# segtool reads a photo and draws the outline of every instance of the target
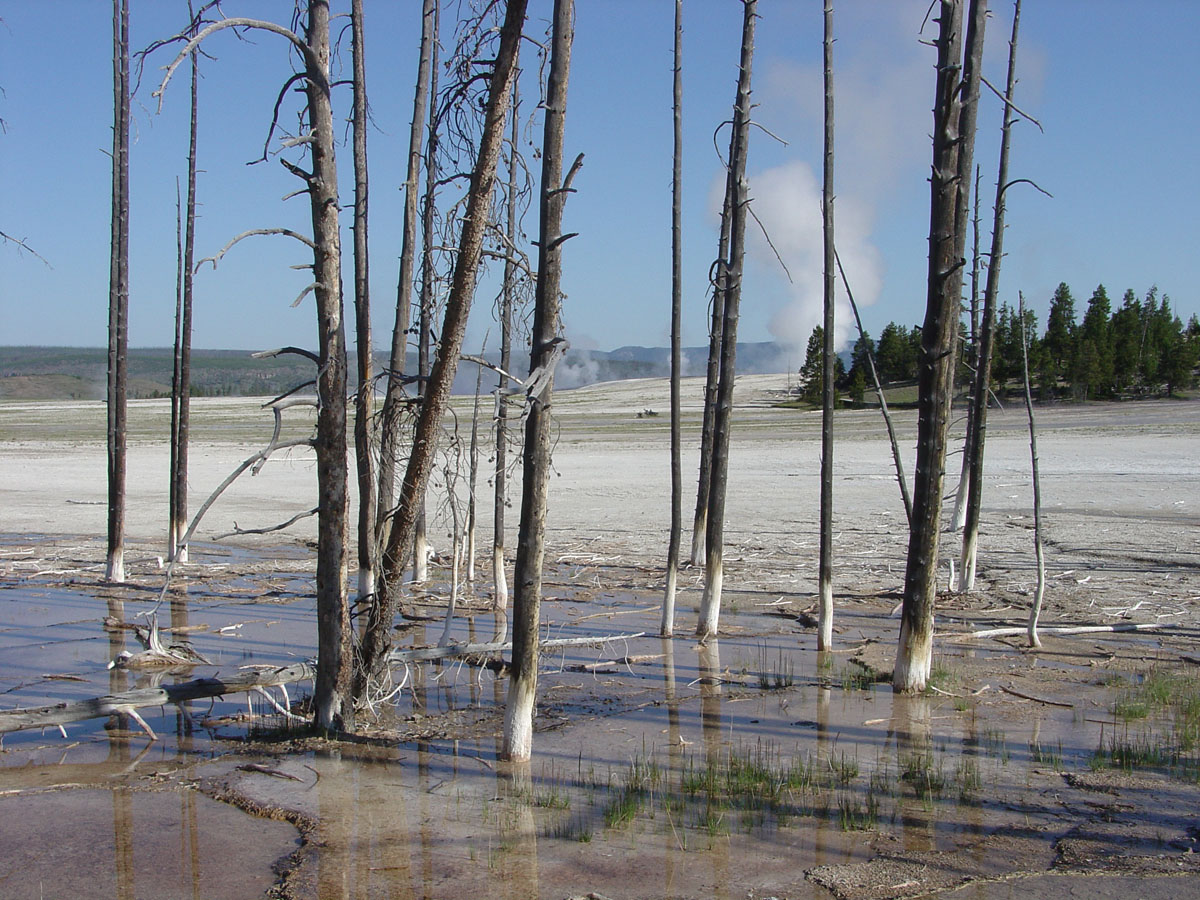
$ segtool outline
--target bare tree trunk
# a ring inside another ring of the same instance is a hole
[[[719,378],[727,276],[724,262],[728,256],[731,199],[734,191],[728,175],[721,219],[718,254],[712,275],[713,300],[710,315],[710,340],[706,371],[696,507],[694,516],[689,566],[701,565],[705,552],[711,482],[713,438]]]
[[[970,332],[963,351],[972,373],[978,370],[980,333],[978,284],[980,267],[980,196],[979,192],[981,175],[980,167],[976,164],[973,197],[974,213],[972,217],[973,245],[971,280],[971,297],[969,311]],[[972,411],[974,400],[974,377],[971,376],[966,429],[964,440],[959,481],[955,493],[955,502],[951,518],[951,530],[957,532],[965,526],[971,454],[973,445],[972,435],[973,421]]]
[[[824,1],[824,153],[822,206],[824,265],[822,432],[821,451],[820,494],[819,578],[817,651],[832,651],[833,616],[832,535],[834,442],[833,437],[833,416],[836,399],[835,372],[835,291],[834,188],[833,0]]]
[[[357,377],[354,436],[358,491],[357,549],[358,555],[358,597],[364,598],[374,594],[375,519],[376,505],[374,476],[371,453],[371,424],[374,408],[372,341],[370,318],[368,237],[367,95],[366,91],[362,0],[352,0],[353,96],[353,152],[355,191],[354,214],[354,259]]]
[[[508,591],[504,559],[505,545],[505,511],[507,500],[507,404],[505,398],[508,388],[511,359],[512,325],[517,267],[513,258],[517,236],[517,150],[519,133],[519,98],[518,85],[513,83],[509,146],[509,161],[506,220],[507,250],[501,299],[500,320],[501,335],[500,370],[496,393],[494,506],[492,568],[494,590],[493,609],[504,610],[508,607]]]
[[[125,524],[127,361],[129,277],[128,267],[129,193],[129,11],[128,0],[113,0],[113,65],[114,111],[113,139],[108,363],[107,390],[108,502],[106,581],[118,582],[125,581],[123,553]]]
[[[697,626],[697,635],[708,637],[717,634],[723,582],[723,535],[736,355],[736,338],[744,254],[744,238],[748,193],[745,175],[751,108],[750,97],[757,0],[744,0],[744,18],[737,99],[732,128],[729,183],[733,189],[730,202],[729,256],[718,263],[724,269],[726,286],[721,334],[721,361],[714,417],[712,465],[706,537],[706,579]]]
[[[404,404],[404,371],[406,364],[408,334],[410,323],[410,299],[413,277],[416,241],[417,203],[417,185],[420,169],[422,137],[428,103],[431,48],[435,38],[436,0],[423,0],[422,29],[418,71],[409,141],[408,161],[405,185],[402,242],[397,291],[396,314],[389,360],[389,373],[381,421],[378,504],[376,525],[380,544],[385,541],[395,496],[395,473],[398,462],[400,417]]]
[[[1026,331],[1022,324],[1021,333],[1025,402],[1029,423],[1031,459],[1031,473],[1033,489],[1035,549],[1037,572],[1037,584],[1028,622],[1027,635],[1030,647],[1039,648],[1041,644],[1038,634],[1038,623],[1046,584],[1044,554],[1041,531],[1041,501],[1035,421],[1031,396]],[[1025,323],[1023,294],[1019,293],[1019,321]],[[1019,17],[1020,0],[1017,0],[1015,17]],[[1016,42],[1016,25],[1014,20],[1013,46]],[[1011,85],[1008,97],[1011,101]]]
[[[431,367],[434,267],[433,252],[434,246],[435,202],[438,173],[437,157],[440,122],[436,111],[438,90],[439,45],[435,38],[431,50],[430,83],[431,107],[425,155],[426,183],[423,199],[423,243],[418,322],[418,353],[419,395],[424,403]],[[427,537],[426,506],[426,488],[416,498],[418,509],[414,538],[413,561],[413,580],[417,583],[424,583],[428,578],[429,547]],[[435,35],[440,33],[440,10],[435,7],[434,24]]]
[[[539,246],[530,371],[532,377],[541,370],[545,386],[536,395],[531,387],[538,379],[531,377],[526,417],[521,518],[514,576],[512,665],[505,713],[502,758],[517,761],[529,760],[532,748],[533,716],[539,659],[538,635],[548,489],[551,461],[551,424],[550,420],[556,352],[564,341],[560,334],[560,290],[563,236],[561,224],[566,198],[583,157],[578,158],[563,181],[563,144],[573,31],[574,0],[554,0],[550,66],[547,85],[541,171]]]
[[[673,163],[672,186],[672,280],[670,410],[671,420],[671,521],[668,551],[666,580],[660,632],[663,637],[671,636],[673,632],[682,525],[681,413],[680,405],[682,272],[681,249],[682,147],[682,0],[676,0],[675,7],[673,86]]]
[[[894,689],[901,692],[923,691],[931,666],[942,494],[962,281],[968,187],[974,134],[974,111],[978,95],[978,66],[982,51],[985,0],[973,0],[966,44],[966,66],[962,62],[962,0],[940,0],[933,164],[931,179],[931,214],[927,309],[923,327],[919,366],[919,405],[917,458],[899,646],[893,676]]]
[[[346,585],[349,512],[346,419],[346,351],[343,312],[335,138],[331,104],[329,74],[329,9],[327,0],[309,0],[306,42],[313,55],[305,71],[313,171],[308,183],[314,238],[314,274],[320,360],[317,380],[318,404],[315,446],[317,463],[319,519],[316,582],[318,627],[318,671],[314,692],[315,724],[320,729],[353,728],[353,705],[351,701],[351,629]]]
[[[525,0],[509,0],[491,77],[484,124],[463,223],[441,335],[441,350],[434,365],[418,418],[412,452],[408,461],[397,508],[381,562],[381,582],[377,587],[378,602],[371,607],[362,648],[362,666],[357,690],[365,692],[367,681],[383,667],[391,642],[391,627],[397,610],[399,582],[413,542],[417,513],[417,498],[423,495],[433,464],[437,433],[448,401],[475,289],[478,265],[487,224],[493,185],[517,59],[526,4]]]
[[[475,577],[476,529],[477,525],[477,480],[478,476],[480,396],[482,382],[483,368],[479,367],[477,371],[477,378],[472,409],[471,430],[468,460],[469,471],[468,478],[468,499],[465,553],[466,557],[466,579],[469,585],[473,585]],[[481,358],[486,350],[486,340],[481,350]]]
[[[983,308],[983,316],[971,410],[969,481],[962,547],[960,590],[971,591],[974,586],[982,489],[991,364],[1005,224],[1005,190],[1007,186],[1011,128],[1014,116],[1013,99],[1015,88],[1015,58],[1020,16],[1020,0],[1016,0],[1010,48],[992,236]]]
[[[190,361],[193,302],[197,154],[198,66],[197,56],[194,52],[191,56],[191,102],[186,206],[181,261],[182,292],[176,342],[177,376],[173,384],[173,438],[170,477],[171,497],[168,548],[168,558],[173,561],[187,562],[189,548],[180,542],[188,523],[188,460],[190,421]]]

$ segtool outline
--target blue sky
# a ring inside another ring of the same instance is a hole
[[[1011,176],[1033,179],[1055,197],[1021,187],[1010,191],[1002,299],[1015,304],[1018,289],[1042,318],[1059,281],[1070,284],[1080,313],[1099,282],[1116,302],[1128,287],[1143,295],[1155,283],[1184,318],[1200,309],[1200,225],[1197,157],[1200,5],[1192,0],[1030,0],[1022,11],[1018,104],[1040,120],[1046,133],[1023,123],[1014,135]],[[111,5],[103,0],[0,0],[0,230],[24,239],[53,265],[0,244],[0,344],[102,345],[106,342],[111,121]],[[579,0],[567,124],[567,154],[587,156],[566,211],[566,229],[580,234],[565,247],[565,321],[574,346],[610,349],[627,344],[663,345],[668,341],[672,15],[670,0]],[[924,316],[933,51],[919,42],[928,0],[835,0],[838,244],[868,329],[875,337],[887,321],[915,324]],[[803,343],[820,313],[821,3],[761,0],[755,68],[755,119],[787,145],[756,131],[748,163],[755,206],[787,260],[792,283],[753,232],[739,338]],[[307,230],[304,198],[280,202],[297,184],[276,161],[246,167],[261,151],[275,94],[292,69],[285,40],[264,32],[242,43],[225,31],[210,42],[201,87],[198,258],[210,255],[241,230],[282,225]],[[733,103],[741,16],[738,0],[685,0],[684,342],[706,342],[706,276],[716,247],[715,214],[720,172],[711,134]],[[133,108],[130,335],[133,346],[167,346],[174,331],[175,179],[184,173],[187,145],[187,69],[170,85],[161,115],[150,95],[171,52],[153,56]],[[376,347],[386,345],[394,312],[402,181],[419,25],[419,0],[366,0],[368,87],[376,126],[370,135],[372,283]],[[195,347],[246,349],[313,343],[312,300],[289,306],[307,281],[301,244],[271,236],[243,244],[197,277]],[[133,47],[179,31],[187,19],[183,0],[132,0]],[[983,168],[984,221],[989,224],[1001,107],[990,95],[982,102],[976,159]],[[1003,85],[1012,4],[993,1],[985,71],[992,84]],[[287,0],[225,0],[225,13],[289,22],[292,3]],[[489,327],[494,282],[483,279],[467,344],[476,347]],[[549,0],[531,0],[530,34],[543,32]],[[352,200],[349,147],[338,160],[345,204]],[[336,93],[337,112],[348,116],[350,92]],[[839,335],[849,334],[850,318],[839,316]]]

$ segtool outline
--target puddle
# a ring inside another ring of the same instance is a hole
[[[922,890],[957,888],[967,878],[996,878],[1069,864],[1093,868],[1118,858],[1178,858],[1195,843],[1196,751],[1131,774],[1096,767],[1097,748],[1166,727],[1160,719],[1118,720],[1111,711],[1119,692],[1141,684],[1136,670],[1118,685],[1106,668],[1127,647],[1129,666],[1161,647],[1155,638],[1052,644],[1037,657],[994,643],[979,648],[944,642],[935,663],[936,692],[909,699],[871,681],[871,655],[895,639],[889,601],[851,604],[839,611],[838,653],[817,656],[812,633],[778,608],[777,595],[744,591],[723,617],[723,636],[702,646],[686,636],[657,639],[656,595],[644,590],[639,570],[566,567],[549,580],[543,614],[548,638],[651,633],[557,650],[542,657],[534,762],[518,770],[496,760],[506,684],[490,671],[448,661],[396,671],[405,688],[365,720],[362,738],[336,743],[296,740],[267,701],[249,694],[141,711],[157,743],[118,717],[5,736],[0,754],[0,895],[71,895],[100,879],[119,896],[254,896],[273,884],[272,863],[295,848],[296,828],[240,811],[280,811],[313,824],[304,859],[283,888],[287,897],[500,896],[719,897],[859,898],[901,896],[913,871]],[[242,665],[290,663],[314,653],[315,610],[299,556],[256,561],[254,576],[240,570],[248,558],[230,554],[228,568],[192,579],[157,610],[160,627],[178,629],[211,663],[172,673],[134,673],[106,667],[116,652],[139,649],[130,630],[103,622],[145,623],[158,594],[25,583],[0,590],[0,703],[9,708],[83,699],[146,684],[233,673]],[[443,628],[432,606],[416,609],[399,637],[401,645],[435,644]],[[454,621],[455,640],[489,640],[496,628],[494,614],[479,609]],[[1003,898],[1024,881],[963,888],[955,897]],[[65,842],[44,839],[64,821],[78,822]],[[288,696],[273,688],[276,704],[292,703],[308,686],[292,686]]]

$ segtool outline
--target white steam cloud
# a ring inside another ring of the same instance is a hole
[[[747,245],[749,253],[760,263],[759,269],[776,272],[779,280],[787,281],[775,257],[776,250],[790,273],[790,300],[773,314],[768,327],[775,340],[803,350],[814,327],[823,320],[823,244],[820,184],[807,162],[795,161],[749,177],[752,207],[774,247],[773,251],[757,224],[747,224]],[[870,239],[871,215],[852,199],[834,199],[835,237],[839,255],[860,309],[875,302],[882,288],[882,265],[880,255]],[[835,342],[839,348],[853,343],[857,333],[850,304],[839,276],[836,287]]]

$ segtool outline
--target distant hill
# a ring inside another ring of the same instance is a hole
[[[0,398],[16,400],[104,399],[108,353],[102,348],[40,347],[0,347]],[[304,357],[292,354],[257,360],[248,351],[192,350],[192,396],[269,396],[281,394],[314,378],[314,366]],[[570,349],[556,372],[556,384],[563,390],[599,382],[670,375],[669,348],[628,346],[609,351]],[[128,351],[129,394],[133,399],[164,397],[170,394],[172,375],[172,351],[168,348],[141,348]],[[748,374],[769,374],[798,368],[800,362],[783,345],[765,342],[739,344],[737,351],[738,372]],[[708,347],[684,348],[681,355],[684,375],[704,375]],[[467,395],[475,391],[476,367],[465,363],[460,366],[453,392]],[[484,391],[495,383],[495,373],[484,373]],[[381,368],[387,357],[377,351],[377,361]],[[415,371],[415,358],[410,358],[407,368]],[[515,374],[520,374],[526,366],[517,364]],[[499,357],[489,352],[488,359],[494,363]]]

